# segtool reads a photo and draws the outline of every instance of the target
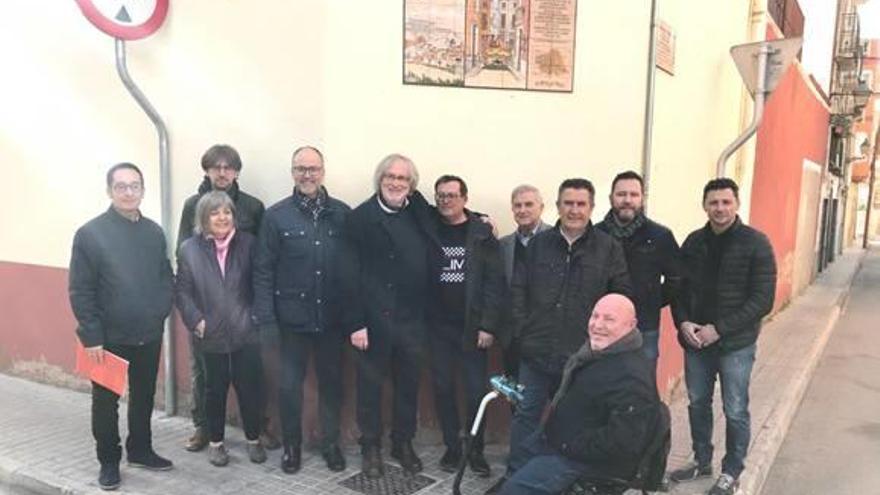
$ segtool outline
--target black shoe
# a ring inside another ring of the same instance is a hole
[[[99,485],[101,489],[106,491],[115,490],[120,486],[121,480],[119,468],[119,465],[116,461],[111,463],[102,463],[100,469],[98,480]]]
[[[417,473],[422,471],[423,467],[421,460],[419,459],[414,450],[410,441],[396,443],[392,446],[391,457],[399,461],[404,470],[412,474]]]
[[[169,460],[162,457],[151,450],[144,455],[128,455],[127,460],[128,465],[132,467],[137,467],[155,471],[165,471],[173,469],[173,463]]]
[[[461,459],[462,453],[460,448],[456,447],[457,448],[447,448],[439,463],[440,468],[442,471],[452,473],[457,472],[459,464]]]
[[[335,472],[345,471],[346,466],[346,461],[342,452],[338,446],[334,444],[323,451],[322,456],[329,470]]]
[[[368,479],[374,479],[381,478],[384,474],[384,468],[381,453],[381,448],[377,445],[366,445],[362,447],[362,471]]]
[[[475,473],[479,477],[488,478],[491,474],[491,469],[482,452],[478,451],[473,451],[470,455],[468,460],[471,471]]]
[[[484,495],[493,495],[499,492],[504,485],[508,481],[508,477],[509,476],[505,475],[500,478],[489,488],[484,492]]]
[[[300,470],[301,466],[301,452],[300,447],[296,446],[296,447],[285,445],[283,451],[281,466],[283,472],[287,474],[294,474]]]
[[[711,465],[701,465],[696,462],[691,462],[683,467],[669,473],[669,480],[676,483],[690,481],[705,478],[712,476],[712,469]]]

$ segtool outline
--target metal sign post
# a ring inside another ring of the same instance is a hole
[[[161,26],[168,12],[169,0],[75,0],[85,17],[97,28],[115,39],[115,56],[117,72],[125,87],[153,123],[158,133],[159,143],[161,223],[166,239],[171,239],[170,194],[170,162],[167,129],[161,117],[129,75],[126,63],[125,41],[141,39],[151,35]],[[176,414],[176,405],[175,368],[174,364],[175,346],[173,327],[170,318],[166,318],[163,337],[165,386],[165,410],[168,415]],[[167,246],[169,258],[172,253],[170,241]]]
[[[725,177],[725,165],[730,156],[746,142],[757,130],[763,116],[763,109],[767,98],[777,85],[791,62],[799,51],[802,43],[802,38],[791,38],[745,44],[732,47],[730,51],[742,78],[754,99],[753,119],[749,126],[729,145],[724,150],[718,160],[716,168],[716,177]]]

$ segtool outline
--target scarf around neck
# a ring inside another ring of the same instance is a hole
[[[621,225],[615,217],[612,208],[606,215],[603,222],[608,226],[609,232],[615,239],[620,240],[626,239],[630,237],[641,227],[645,224],[646,219],[643,213],[639,212],[631,222],[625,225]]]
[[[236,232],[234,227],[224,239],[219,239],[214,237],[210,237],[214,244],[215,251],[221,274],[225,279],[225,265],[230,243]]]
[[[638,349],[642,347],[642,337],[640,331],[635,328],[615,342],[604,349],[599,351],[593,351],[588,338],[578,351],[569,358],[565,365],[561,381],[556,393],[551,403],[551,408],[555,408],[558,403],[566,393],[568,387],[571,383],[574,372],[588,363],[606,356],[622,353]]]
[[[326,208],[327,198],[327,194],[326,189],[322,186],[320,186],[316,195],[314,198],[309,197],[300,193],[298,189],[294,189],[293,196],[294,204],[304,213],[311,216],[314,221],[317,221],[322,211]]]

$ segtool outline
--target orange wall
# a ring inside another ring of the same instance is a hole
[[[0,328],[0,370],[9,369],[15,362],[42,362],[59,367],[65,372],[73,374],[76,321],[70,308],[67,289],[68,270],[18,263],[0,262],[0,301],[4,302],[2,324]],[[175,312],[177,322],[176,343],[176,376],[178,387],[178,414],[188,415],[190,383],[188,336]],[[354,409],[355,402],[354,357],[350,349],[346,352],[343,362],[345,381],[344,407],[342,414],[343,438],[352,443],[357,437]],[[435,416],[431,387],[427,377],[427,364],[423,372],[419,401],[419,422],[424,440],[438,440],[439,425]],[[314,374],[310,372],[305,388],[304,433],[307,440],[317,441],[319,430],[316,407],[318,400]],[[491,441],[506,441],[511,411],[502,401],[496,401],[489,407],[487,439]],[[277,358],[272,360],[270,351],[264,353],[264,362],[270,374],[270,383],[277,383]],[[277,397],[270,396],[269,414],[274,431],[278,425]],[[495,350],[490,356],[490,372],[497,373],[501,369],[499,352]],[[164,374],[161,367],[157,389],[157,400],[162,401]],[[385,420],[390,420],[390,390],[385,391]],[[237,407],[233,401],[230,414],[237,417]]]
[[[798,210],[800,200],[804,158],[820,164],[826,161],[829,112],[812,88],[812,83],[795,63],[788,70],[766,104],[763,120],[758,130],[754,177],[752,187],[750,224],[768,235],[773,246],[779,271],[776,296],[776,308],[780,307],[791,298],[798,222]],[[768,31],[768,38],[775,37]]]

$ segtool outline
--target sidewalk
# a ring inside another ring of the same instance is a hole
[[[247,461],[243,435],[239,429],[228,428],[226,442],[232,459],[228,468],[215,468],[209,464],[205,453],[187,453],[181,445],[190,432],[189,419],[155,414],[153,424],[155,450],[175,462],[175,470],[161,474],[122,466],[123,485],[117,493],[166,495],[171,494],[299,494],[310,495],[367,493],[371,495],[450,494],[454,476],[436,469],[443,447],[416,446],[425,466],[424,476],[365,486],[365,492],[354,491],[339,483],[348,480],[347,487],[357,483],[360,462],[356,445],[347,447],[348,470],[338,474],[327,471],[318,452],[303,452],[303,471],[291,477],[280,472],[280,451],[271,451],[267,463],[257,466]],[[763,327],[751,384],[752,442],[742,482],[742,493],[758,494],[829,336],[864,253],[852,249],[839,258],[800,297]],[[81,495],[103,493],[96,484],[98,465],[89,428],[90,399],[87,394],[47,386],[0,374],[0,493]],[[683,465],[691,456],[685,396],[679,389],[672,399],[673,445],[669,461],[670,469]],[[494,482],[466,474],[461,491],[468,495],[480,494]],[[716,466],[723,455],[724,422],[720,409],[720,398],[716,397]],[[486,453],[496,476],[502,474],[505,446],[489,445]],[[713,481],[707,480],[672,487],[673,494],[703,494]],[[125,417],[124,405],[120,406],[120,419]]]

